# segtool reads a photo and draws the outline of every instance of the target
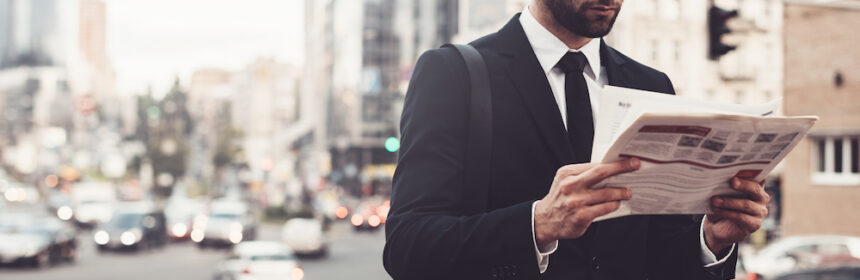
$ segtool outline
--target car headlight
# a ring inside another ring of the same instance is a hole
[[[364,219],[362,215],[358,214],[354,214],[351,218],[350,220],[352,225],[356,226],[360,226],[364,223]]]
[[[371,215],[368,219],[368,225],[372,227],[378,227],[381,223],[381,219],[376,215]]]
[[[57,209],[57,216],[62,220],[67,221],[71,219],[73,215],[73,211],[71,207],[67,206],[62,206]]]
[[[231,230],[228,237],[230,242],[234,244],[237,244],[241,242],[243,238],[243,234],[241,230],[237,231],[235,230]]]
[[[304,274],[303,270],[301,268],[297,267],[293,268],[290,274],[291,275],[291,279],[296,280],[300,280],[303,278]]]
[[[205,236],[204,231],[201,229],[195,228],[191,231],[190,236],[191,240],[198,243],[202,241],[204,241],[203,240]]]
[[[177,223],[173,225],[171,229],[171,233],[176,237],[184,237],[188,232],[188,228],[186,224],[182,223]]]
[[[102,230],[98,230],[94,235],[94,242],[99,245],[105,245],[109,242],[110,238],[109,234],[106,231]]]
[[[138,241],[141,235],[139,230],[135,229],[135,230],[126,231],[121,234],[120,239],[121,243],[124,245],[128,246],[132,245]]]

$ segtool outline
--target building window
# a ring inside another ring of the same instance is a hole
[[[813,163],[813,167],[815,171],[812,177],[812,181],[817,184],[838,185],[856,185],[860,184],[860,136],[855,135],[851,136],[813,137],[815,151],[813,154],[817,155]]]

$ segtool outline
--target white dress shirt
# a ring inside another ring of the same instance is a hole
[[[596,119],[600,93],[608,81],[605,67],[602,66],[600,58],[600,39],[593,39],[578,50],[571,49],[563,42],[546,29],[531,15],[527,5],[521,14],[519,20],[527,38],[546,76],[552,91],[564,124],[567,128],[565,85],[565,73],[555,66],[567,52],[582,52],[587,59],[588,65],[582,71],[587,84],[594,119]],[[534,209],[537,202],[532,205],[532,231],[534,246],[540,272],[545,272],[549,263],[549,257],[558,248],[558,241],[543,247],[538,246],[534,232]],[[706,268],[722,264],[727,260],[730,254],[719,260],[704,242],[703,230],[704,220],[700,228],[700,242],[702,250],[701,258]],[[736,248],[732,245],[732,251]]]

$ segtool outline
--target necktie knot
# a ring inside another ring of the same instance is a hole
[[[581,73],[588,62],[586,56],[581,52],[567,52],[556,65],[566,74],[573,72]]]

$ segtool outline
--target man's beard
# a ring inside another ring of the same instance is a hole
[[[620,9],[620,5],[619,1],[607,0],[597,0],[584,2],[578,8],[573,4],[574,0],[544,0],[544,2],[551,12],[555,20],[568,30],[578,35],[593,38],[602,37],[609,33],[618,15]],[[598,15],[590,19],[587,13],[590,8],[596,5],[603,5],[612,7],[615,11],[612,16],[606,16]]]

